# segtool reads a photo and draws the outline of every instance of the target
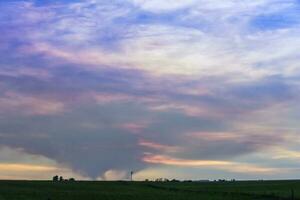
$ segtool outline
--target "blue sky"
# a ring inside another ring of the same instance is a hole
[[[220,178],[257,179],[297,178],[300,174],[299,123],[299,78],[300,23],[299,0],[246,0],[242,1],[232,0],[189,0],[181,1],[159,0],[77,0],[38,1],[12,0],[0,2],[0,178],[11,179],[47,179],[55,174],[87,179],[111,180],[128,178],[131,170],[136,171],[135,178],[141,180],[161,177],[184,179],[216,179]]]

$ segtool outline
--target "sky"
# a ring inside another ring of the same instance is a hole
[[[0,3],[0,179],[48,179],[57,174],[78,179],[97,180],[127,180],[133,169],[135,180],[163,178],[190,179],[291,179],[300,178],[300,105],[300,0],[105,0],[7,0]]]

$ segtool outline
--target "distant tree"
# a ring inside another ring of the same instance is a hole
[[[179,180],[173,179],[172,178],[171,182],[181,182]]]
[[[69,178],[69,181],[74,182],[76,180],[73,178]]]
[[[56,176],[54,176],[52,180],[55,182],[56,182],[60,179],[59,178],[56,174]]]
[[[61,175],[59,178],[59,181],[64,181],[63,177]]]
[[[145,182],[149,182],[149,179],[145,179]]]

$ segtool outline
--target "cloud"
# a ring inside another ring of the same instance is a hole
[[[0,169],[4,171],[10,170],[13,171],[21,171],[25,172],[25,171],[42,172],[49,172],[57,170],[57,168],[45,166],[26,165],[24,164],[0,164]]]
[[[128,178],[128,172],[126,171],[110,170],[109,170],[105,172],[102,179],[105,180],[114,181],[119,180],[123,180],[127,178]]]
[[[22,113],[32,115],[48,115],[57,114],[62,112],[65,110],[64,105],[63,103],[55,100],[51,100],[44,98],[46,97],[30,96],[15,93],[13,92],[9,92],[11,93],[6,93],[4,96],[0,97],[0,112],[6,112],[19,111]]]
[[[231,164],[231,162],[224,161],[220,161],[202,160],[183,160],[169,157],[161,155],[149,155],[145,154],[147,155],[143,158],[143,161],[151,163],[164,164],[182,166],[191,166],[189,167],[196,166],[216,166],[220,165],[222,166]]]
[[[51,75],[48,71],[44,69],[40,69],[28,67],[11,68],[7,68],[9,67],[5,68],[1,68],[0,71],[0,76],[18,77],[26,76],[30,77],[34,77],[42,79],[46,79],[51,77]]]
[[[193,76],[235,74],[240,74],[239,79],[252,78],[259,78],[278,73],[290,74],[286,68],[277,68],[281,63],[273,61],[279,59],[282,63],[284,57],[294,57],[299,45],[288,45],[286,41],[298,42],[297,30],[291,29],[268,32],[252,32],[247,29],[249,20],[258,15],[280,12],[288,7],[296,6],[293,1],[285,3],[281,1],[275,2],[263,0],[265,1],[253,2],[247,1],[242,3],[233,1],[227,1],[220,4],[204,1],[194,3],[188,2],[171,3],[175,7],[189,6],[188,11],[181,11],[189,18],[175,17],[174,21],[178,21],[183,23],[163,23],[145,24],[137,22],[131,23],[131,16],[137,17],[141,12],[134,11],[130,4],[117,2],[109,4],[102,1],[81,2],[57,8],[47,7],[35,8],[34,4],[29,4],[30,9],[26,9],[24,13],[40,12],[44,9],[50,10],[53,14],[48,16],[44,21],[45,30],[33,30],[35,37],[27,39],[32,43],[26,47],[25,51],[45,55],[73,63],[81,63],[83,67],[88,67],[92,69],[106,67],[119,67],[127,69],[133,68],[157,75],[171,75],[175,74]],[[154,8],[173,8],[168,1],[137,1],[133,4],[142,5],[150,5]],[[119,29],[112,31],[116,36],[108,40],[104,30],[121,26],[128,25],[127,32]],[[111,50],[107,50],[107,44],[101,42],[97,45],[93,44],[87,46],[86,44],[101,38],[94,38],[94,34],[102,36],[103,41],[114,41],[113,47],[108,44]],[[207,24],[200,26],[196,24],[189,27],[183,26],[190,21],[196,19]],[[262,63],[269,66],[265,68],[255,67]],[[209,20],[211,16],[220,23],[213,22]],[[96,23],[98,18],[102,18],[102,24]],[[219,29],[223,29],[223,35],[218,35]],[[73,51],[77,46],[81,46],[80,50]],[[79,20],[78,26],[71,25]],[[34,23],[34,20],[27,19],[29,23]],[[69,13],[70,17],[64,16],[65,12]],[[53,37],[61,38],[54,42]],[[224,26],[217,26],[217,24],[224,24]],[[207,30],[206,26],[212,27]],[[22,5],[20,9],[24,10]],[[125,19],[120,21],[119,18]]]
[[[211,160],[192,160],[173,158],[167,156],[161,155],[153,155],[149,154],[151,155],[146,155],[143,159],[143,161],[150,163],[158,164],[171,165],[187,167],[210,167],[220,169],[227,171],[237,172],[242,173],[274,173],[280,170],[280,169],[271,168],[265,167],[261,167],[249,164],[238,163],[234,162],[227,161]]]
[[[37,179],[50,180],[53,176],[57,174],[66,176],[65,178],[69,177],[73,177],[77,179],[87,179],[87,178],[73,171],[67,167],[60,165],[53,160],[50,159],[43,156],[36,155],[32,155],[25,152],[21,149],[14,149],[7,147],[0,147],[0,156],[1,160],[0,165],[0,175],[1,179],[8,179],[13,180],[18,179],[18,180],[22,179],[24,180]]]
[[[142,152],[138,145],[138,137],[130,132],[125,131],[120,129],[118,125],[123,124],[129,121],[135,121],[141,117],[139,116],[144,115],[142,108],[125,103],[120,105],[110,104],[100,106],[96,104],[81,106],[80,109],[70,110],[66,113],[58,115],[47,115],[42,117],[32,116],[23,116],[12,114],[0,122],[2,128],[0,136],[0,143],[15,148],[21,148],[31,154],[41,155],[64,165],[70,166],[73,170],[91,178],[97,178],[106,171],[112,169],[121,171],[131,169],[141,169],[144,165],[140,160]],[[82,126],[85,124],[89,124],[89,126]],[[35,141],[34,146],[31,141]],[[21,123],[16,124],[17,120]]]
[[[159,150],[161,152],[177,152],[183,150],[179,147],[173,146],[160,144],[158,143],[154,143],[150,141],[142,140],[140,140],[139,143],[139,145],[144,147],[156,150]]]
[[[132,3],[137,6],[141,7],[143,9],[154,12],[166,12],[175,10],[180,9],[187,8],[191,6],[196,2],[195,0],[191,0],[174,2],[170,0],[165,0],[161,1],[157,0],[152,0],[148,1],[144,0],[132,0]]]
[[[189,133],[185,135],[193,140],[198,140],[196,139],[206,142],[222,142],[243,143],[248,143],[250,142],[257,143],[257,146],[260,142],[264,145],[261,146],[266,146],[269,141],[271,145],[277,143],[275,142],[277,140],[281,142],[280,137],[275,139],[275,141],[271,141],[270,141],[273,136],[267,133],[267,131],[264,135],[258,134],[248,133],[244,133],[241,131],[237,132],[227,132],[229,133],[223,132],[199,132]],[[284,140],[284,137],[282,137],[282,140]]]
[[[275,147],[272,149],[273,159],[290,159],[292,160],[300,158],[300,152],[298,151],[286,149],[282,147]]]
[[[143,133],[143,132],[149,125],[149,123],[147,122],[128,122],[130,123],[121,124],[119,127],[122,129],[126,130],[135,134]]]

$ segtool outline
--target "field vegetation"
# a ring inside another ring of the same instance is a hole
[[[91,181],[67,181],[63,182],[43,181],[0,181],[0,200],[197,200],[274,200],[300,200],[300,181],[245,181],[223,182],[137,182],[115,181],[117,182]]]

